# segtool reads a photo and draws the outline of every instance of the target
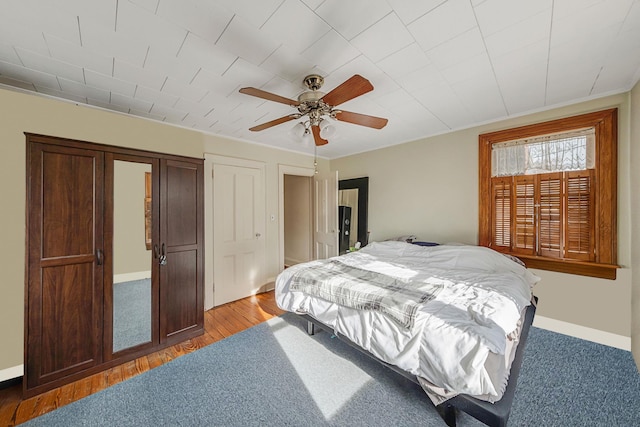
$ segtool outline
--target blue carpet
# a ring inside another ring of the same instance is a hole
[[[630,352],[533,327],[530,332],[511,415],[512,425],[534,426],[616,426],[625,427],[640,426],[640,375]]]
[[[137,280],[117,283],[113,284],[113,351],[116,352],[143,343],[151,341],[151,278]]]
[[[138,376],[30,421],[27,426],[317,426],[325,425],[344,426],[444,426],[443,422],[419,387],[324,332],[309,337],[304,331],[305,322],[293,314],[285,314]],[[530,332],[509,426],[640,426],[640,377],[629,352],[534,328]],[[477,426],[482,424],[465,414],[460,414],[458,426]]]

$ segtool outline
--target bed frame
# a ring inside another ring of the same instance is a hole
[[[527,307],[519,341],[511,368],[508,383],[502,398],[497,402],[491,403],[463,394],[458,395],[436,406],[437,411],[449,427],[456,427],[456,410],[462,411],[472,416],[487,425],[493,427],[506,427],[516,389],[518,378],[529,331],[534,319],[538,298],[534,296],[534,302]],[[410,374],[394,365],[388,364],[362,348],[345,337],[338,334],[331,328],[308,315],[301,315],[307,322],[307,334],[314,335],[316,326],[328,332],[397,373],[417,384],[419,383],[415,375]]]

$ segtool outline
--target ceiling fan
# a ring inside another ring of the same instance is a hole
[[[316,146],[328,144],[327,138],[334,129],[326,119],[328,118],[377,129],[383,128],[387,123],[388,119],[336,109],[335,107],[343,103],[373,90],[372,84],[366,79],[356,74],[326,94],[319,91],[324,82],[323,77],[315,74],[304,77],[303,82],[309,89],[298,96],[297,101],[255,88],[249,87],[241,88],[239,92],[245,94],[288,105],[297,108],[298,112],[250,128],[251,131],[260,131],[289,121],[298,119],[307,116],[306,120],[297,124],[295,128],[302,130],[306,134],[312,133]]]

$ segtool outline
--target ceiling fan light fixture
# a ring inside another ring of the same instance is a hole
[[[305,126],[302,122],[299,122],[291,128],[289,132],[291,137],[296,141],[300,141],[304,136],[307,131],[306,127]]]
[[[313,138],[311,131],[307,128],[306,128],[302,136],[301,140],[303,144],[307,146],[311,145]]]
[[[327,139],[330,138],[336,134],[336,130],[335,126],[330,123],[327,119],[322,119],[324,120],[321,120],[319,125],[320,129],[320,135],[323,139]]]

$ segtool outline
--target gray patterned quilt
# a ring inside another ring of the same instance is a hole
[[[415,322],[416,313],[420,306],[435,298],[442,289],[443,285],[417,280],[410,280],[397,278],[373,271],[358,268],[344,264],[336,259],[329,259],[319,265],[315,264],[297,271],[291,278],[290,289],[300,291],[346,307],[363,310],[374,310],[379,311],[389,316],[406,328],[411,328]]]

